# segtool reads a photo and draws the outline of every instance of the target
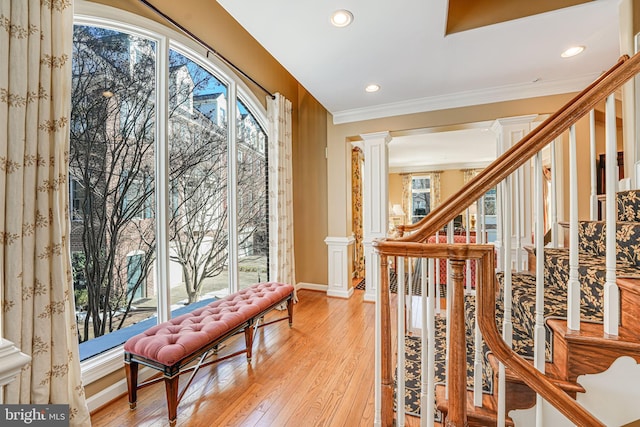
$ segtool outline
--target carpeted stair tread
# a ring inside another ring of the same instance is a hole
[[[640,267],[640,247],[638,246],[640,241],[640,224],[637,222],[619,221],[616,224],[616,254],[617,264],[629,266]],[[579,221],[578,226],[578,237],[579,253],[601,257],[606,256],[606,223],[603,221]]]
[[[640,222],[640,190],[631,190],[627,191],[621,191],[616,194],[617,208],[617,213],[618,221]]]

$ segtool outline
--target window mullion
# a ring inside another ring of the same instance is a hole
[[[157,83],[156,98],[156,135],[155,139],[156,165],[155,177],[156,183],[156,267],[155,272],[156,276],[154,282],[157,288],[158,318],[160,322],[170,319],[170,287],[167,280],[170,276],[169,247],[169,182],[169,145],[167,140],[168,128],[168,102],[169,84],[168,80],[169,58],[169,44],[166,38],[160,38],[158,45],[156,64],[156,79]]]
[[[230,292],[233,293],[239,291],[238,252],[237,201],[237,154],[237,121],[237,90],[236,86],[232,81],[228,88],[228,105],[227,109],[228,113],[228,186],[228,215],[229,237],[229,269],[228,267]]]

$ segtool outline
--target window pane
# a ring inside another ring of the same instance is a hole
[[[117,345],[125,340],[101,339],[106,335],[120,334],[126,327],[156,315],[156,298],[152,272],[155,255],[155,223],[153,211],[147,208],[154,197],[154,183],[149,179],[154,171],[156,46],[153,41],[112,30],[85,26],[74,26],[70,162],[70,207],[72,214],[71,242],[73,274],[82,359]]]
[[[169,124],[168,128],[171,207],[170,230],[170,274],[171,300],[172,306],[188,305],[212,296],[216,291],[218,295],[228,293],[228,251],[227,166],[228,141],[227,134],[227,88],[212,74],[179,52],[171,50],[169,76]]]
[[[427,177],[422,177],[418,178],[413,178],[412,181],[412,189],[416,190],[417,189],[429,189],[430,187],[430,179]]]
[[[412,222],[415,223],[428,214],[430,210],[430,193],[426,192],[417,192],[413,193],[412,208]]]
[[[253,283],[268,280],[268,259],[267,180],[266,133],[260,126],[258,122],[244,104],[238,101],[237,106],[237,188],[238,213],[237,218],[237,229],[239,264],[239,287],[243,288]]]
[[[430,211],[430,176],[419,176],[412,178],[411,209],[411,222],[416,223],[426,216]]]

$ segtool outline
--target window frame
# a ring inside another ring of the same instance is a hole
[[[158,246],[154,274],[158,277],[169,277],[169,249],[168,230],[160,228],[157,224],[167,224],[171,206],[171,196],[169,190],[168,161],[169,157],[167,136],[168,118],[168,91],[169,83],[168,62],[169,49],[176,50],[201,66],[227,86],[226,111],[235,111],[237,101],[241,101],[247,107],[263,129],[267,129],[267,116],[266,109],[237,73],[195,41],[168,27],[147,18],[116,8],[83,0],[76,0],[74,7],[74,25],[82,25],[107,28],[145,38],[156,43],[156,79],[158,86],[156,92],[156,115],[155,128],[156,162],[155,167],[156,193],[153,202],[156,207],[157,242]],[[238,242],[236,214],[237,198],[236,190],[237,180],[237,155],[236,120],[235,114],[227,114],[229,166],[228,171],[229,244],[229,265],[236,267],[229,270],[229,292],[235,292],[238,288]],[[85,384],[89,384],[122,368],[123,346],[121,345],[81,362],[82,379]],[[167,286],[162,293],[158,288],[158,302],[157,313],[159,322],[168,320],[170,316],[170,290]],[[100,406],[101,394],[94,405]]]

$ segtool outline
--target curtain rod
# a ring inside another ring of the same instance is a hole
[[[202,46],[207,49],[207,54],[212,53],[228,65],[261,89],[273,99],[275,99],[275,95],[270,92],[259,83],[221,54],[214,49],[201,39],[169,16],[150,3],[146,0],[138,0],[176,27],[196,41]]]

